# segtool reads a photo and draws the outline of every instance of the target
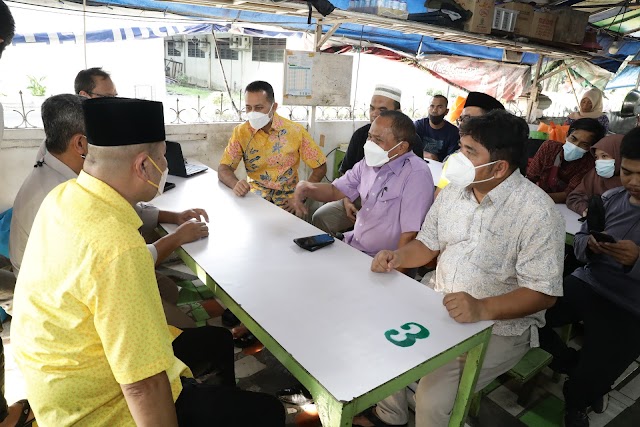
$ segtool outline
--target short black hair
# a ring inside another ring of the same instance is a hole
[[[45,142],[46,147],[49,152],[55,154],[63,154],[67,149],[71,138],[76,134],[85,134],[85,129],[84,116],[82,107],[83,97],[73,94],[60,94],[48,98],[41,106],[41,114],[46,137]]]
[[[249,92],[253,93],[260,92],[264,91],[266,94],[268,102],[273,103],[275,102],[274,91],[272,86],[268,82],[262,81],[255,81],[250,83],[246,87],[245,92]]]
[[[0,58],[5,47],[9,45],[12,41],[15,34],[15,22],[9,9],[7,5],[1,0],[0,1],[0,39],[4,40],[0,43]]]
[[[508,162],[512,170],[514,170],[519,167],[522,160],[526,142],[528,138],[529,128],[525,120],[511,114],[505,110],[495,109],[482,116],[471,117],[463,122],[460,127],[460,137],[469,136],[486,148],[489,152],[491,161],[504,160]]]
[[[631,160],[640,160],[640,128],[636,127],[626,134],[623,138],[621,144],[620,151],[621,157]]]
[[[80,71],[77,75],[74,82],[74,90],[76,94],[80,94],[81,90],[85,92],[90,93],[94,90],[96,86],[95,77],[99,77],[105,79],[109,79],[111,78],[110,74],[103,70],[102,67],[95,67]]]
[[[592,145],[601,140],[605,136],[606,132],[605,128],[600,123],[597,119],[587,118],[583,118],[577,120],[570,125],[567,135],[570,135],[573,131],[578,130],[583,130],[592,133],[592,138],[590,144]]]
[[[448,100],[447,97],[441,94],[437,94],[433,96],[433,99],[440,98],[445,100],[446,104],[448,104]]]
[[[386,117],[391,118],[391,131],[398,142],[402,141],[406,141],[412,149],[415,139],[416,132],[413,120],[400,111],[394,110],[383,110],[378,117]]]
[[[401,109],[401,103],[398,101],[395,100],[393,101],[394,105],[394,109],[398,111],[402,110]]]

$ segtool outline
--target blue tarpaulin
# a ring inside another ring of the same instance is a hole
[[[394,50],[414,55],[423,54],[446,54],[502,61],[504,49],[471,45],[467,44],[439,41],[430,37],[350,23],[343,23],[335,33],[336,37],[343,36],[349,38],[354,44],[361,40],[387,47]],[[307,25],[307,18],[267,13],[228,9],[220,7],[192,5],[150,0],[93,0],[92,4],[97,4],[126,7],[148,10],[160,11],[197,18],[205,18],[213,20],[253,23],[278,26],[292,31],[315,31],[315,24]],[[408,12],[425,12],[423,0],[408,0]],[[526,64],[534,64],[538,58],[538,54],[524,53],[521,63]],[[349,0],[332,0],[333,5],[341,9],[347,9]],[[330,26],[324,26],[323,32],[329,31]],[[301,7],[306,7],[306,3],[301,3]]]
[[[125,40],[163,38],[174,35],[191,34],[211,33],[213,26],[218,31],[228,31],[228,26],[205,24],[191,25],[147,27],[141,27],[137,26],[112,29],[105,29],[92,31],[88,31],[86,35],[87,43],[111,42]],[[78,34],[71,32],[40,32],[34,33],[16,34],[13,39],[12,44],[33,43],[75,43],[82,40],[82,34]]]

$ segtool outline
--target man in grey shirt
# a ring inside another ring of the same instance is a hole
[[[377,272],[387,272],[397,268],[419,267],[438,257],[436,272],[425,279],[431,288],[444,294],[443,304],[454,321],[462,323],[495,320],[493,332],[479,376],[477,389],[483,388],[498,376],[515,366],[531,347],[538,346],[538,329],[544,325],[544,310],[552,306],[561,294],[565,223],[553,202],[544,192],[521,175],[518,168],[528,133],[528,126],[523,120],[503,111],[497,110],[480,117],[469,118],[460,126],[461,151],[450,157],[447,175],[451,183],[441,193],[428,213],[420,232],[415,240],[395,251],[381,251],[375,256],[371,269]],[[463,364],[460,360],[454,360],[420,379],[416,395],[416,427],[447,425],[453,407]],[[378,403],[375,410],[355,419],[353,425],[370,426],[372,416],[390,425],[402,425],[407,422],[407,405],[405,389]]]
[[[551,368],[569,375],[564,387],[565,407],[565,426],[585,427],[590,424],[586,414],[588,405],[598,412],[603,410],[602,396],[609,392],[611,385],[640,354],[640,342],[637,338],[640,323],[640,128],[635,128],[623,138],[620,152],[622,157],[620,178],[623,186],[605,192],[602,196],[605,212],[605,233],[611,236],[615,243],[603,241],[603,236],[590,235],[587,222],[575,236],[574,247],[576,258],[586,264],[564,279],[564,296],[546,313],[547,325],[541,332],[541,346],[555,357]],[[583,345],[580,352],[568,347],[551,328],[582,321],[584,325]]]

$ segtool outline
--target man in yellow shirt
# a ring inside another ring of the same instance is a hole
[[[276,112],[278,105],[275,101],[273,88],[269,83],[262,81],[254,81],[246,87],[245,98],[248,121],[235,127],[222,157],[218,170],[219,180],[232,189],[236,195],[242,197],[250,191],[258,195],[290,212],[295,212],[292,201],[293,193],[298,182],[298,170],[301,159],[313,170],[307,181],[319,183],[326,174],[326,157],[303,126],[279,116]],[[239,180],[234,172],[242,159],[251,181]]]
[[[138,230],[143,223],[132,206],[160,194],[167,175],[162,104],[157,102],[116,98],[88,99],[83,105],[88,143],[88,155],[79,177],[59,185],[44,200],[33,224],[15,294],[12,333],[16,361],[24,376],[30,402],[40,426],[161,426],[196,425],[204,420],[222,425],[284,425],[284,412],[275,398],[230,387],[200,385],[190,378],[190,369],[173,354],[182,352],[176,345],[185,336],[202,333],[206,327],[183,331],[167,327],[155,281],[153,258]],[[252,410],[239,413],[238,409],[252,406]],[[184,359],[198,360],[186,352]]]

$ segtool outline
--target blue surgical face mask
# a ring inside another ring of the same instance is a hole
[[[569,162],[577,160],[583,157],[587,151],[581,148],[567,140],[563,146],[564,159]]]
[[[604,159],[602,160],[596,160],[595,165],[596,173],[600,176],[604,178],[610,178],[614,175],[615,169],[615,159]]]

